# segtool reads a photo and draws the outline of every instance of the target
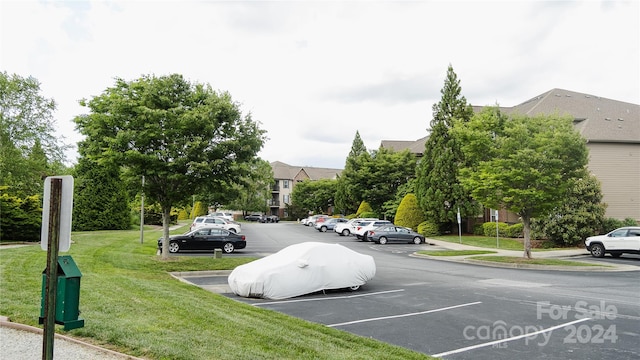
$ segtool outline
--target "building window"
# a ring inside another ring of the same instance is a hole
[[[283,188],[289,188],[289,180],[283,180]]]
[[[283,195],[283,202],[286,204],[290,204],[290,195],[286,194],[287,195]]]

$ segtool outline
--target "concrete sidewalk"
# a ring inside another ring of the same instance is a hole
[[[565,260],[577,262],[583,262],[587,265],[601,265],[599,266],[560,266],[513,263],[501,263],[490,261],[483,261],[480,259],[471,259],[471,257],[494,256],[524,257],[524,250],[508,250],[492,248],[486,248],[467,245],[451,242],[426,238],[425,242],[434,246],[428,250],[475,250],[492,251],[496,253],[480,255],[440,256],[434,256],[415,254],[413,255],[419,257],[424,257],[435,260],[449,261],[482,265],[496,267],[547,270],[578,271],[640,271],[640,267],[626,264],[606,263],[600,262],[596,259],[590,257],[590,254],[586,249],[575,248],[558,250],[548,250],[532,251],[532,258],[536,259],[552,259]],[[585,254],[589,256],[585,258]]]

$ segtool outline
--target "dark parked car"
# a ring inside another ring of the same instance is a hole
[[[245,220],[248,221],[264,222],[265,217],[261,214],[251,214],[244,217]]]
[[[221,249],[226,253],[231,253],[238,249],[242,249],[246,247],[246,239],[244,235],[237,234],[221,228],[203,227],[186,233],[181,235],[176,235],[170,236],[169,243],[169,253],[176,253],[184,250],[197,251],[210,251],[216,249]],[[158,249],[162,251],[163,238],[158,239]]]
[[[385,226],[381,226],[367,232],[367,238],[369,241],[373,241],[380,244],[385,244],[388,242],[395,241],[407,243],[421,244],[425,241],[424,236],[408,228],[392,225]]]
[[[263,222],[272,223],[278,223],[280,219],[277,215],[270,215],[265,217]]]

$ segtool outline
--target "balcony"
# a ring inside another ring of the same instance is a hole
[[[276,184],[272,186],[271,189],[272,192],[280,192],[280,188],[279,184]]]
[[[272,200],[268,200],[268,206],[271,207],[279,207],[280,205],[280,201],[276,199],[270,199]]]

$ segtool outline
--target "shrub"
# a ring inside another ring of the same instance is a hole
[[[191,220],[197,218],[195,217],[206,215],[208,211],[207,207],[201,202],[197,201],[194,206],[190,215]]]
[[[368,213],[373,212],[373,211],[371,207],[366,201],[362,201],[356,213],[356,217],[364,217],[363,214],[364,213]]]
[[[16,196],[3,193],[0,197],[0,227],[0,239],[4,240],[21,241],[36,242],[40,241],[41,233],[42,209],[41,210],[42,201],[39,195],[28,196],[24,198],[20,198]]]
[[[372,211],[369,211],[361,213],[359,217],[364,218],[378,218],[378,214]]]
[[[521,223],[515,223],[517,224],[510,225],[507,230],[507,236],[511,238],[519,238],[523,237],[523,231],[524,225]]]
[[[412,193],[405,195],[397,209],[395,216],[395,224],[413,229],[417,229],[418,225],[424,220],[424,216],[422,211],[418,204],[417,197]]]
[[[183,209],[178,212],[178,220],[188,220],[189,218],[189,213],[185,210],[187,209]]]
[[[417,228],[418,228],[417,232],[425,236],[425,237],[432,236],[436,236],[440,235],[439,228],[438,224],[434,222],[429,221],[425,221],[421,223],[420,223]]]
[[[489,237],[496,236],[496,223],[494,222],[486,222],[482,225],[483,231],[483,235]],[[502,222],[498,222],[498,236],[503,237],[509,237],[509,225],[506,223]]]

